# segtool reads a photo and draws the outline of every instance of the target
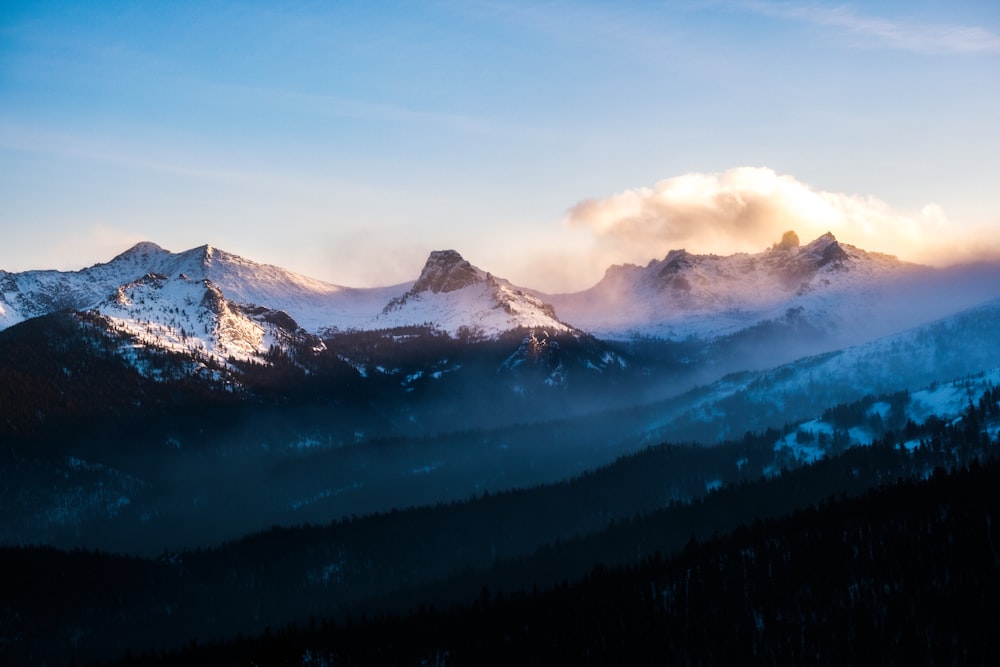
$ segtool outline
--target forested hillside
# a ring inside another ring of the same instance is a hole
[[[834,510],[879,521],[879,494],[858,500],[867,490],[898,483],[914,495],[926,484],[940,482],[945,470],[969,467],[996,481],[998,388],[993,387],[969,405],[960,419],[946,421],[933,417],[884,434],[877,442],[767,477],[741,478],[693,501],[677,501],[687,484],[705,485],[725,460],[732,476],[774,447],[775,432],[712,449],[663,444],[566,483],[476,498],[470,501],[349,519],[322,526],[274,529],[212,549],[164,553],[156,560],[28,547],[0,549],[7,585],[4,653],[9,659],[28,661],[113,658],[129,650],[138,652],[267,633],[295,624],[299,628],[288,636],[296,650],[329,646],[302,630],[313,617],[341,627],[349,615],[403,614],[431,604],[440,610],[467,603],[485,588],[541,610],[568,591],[563,582],[579,581],[597,568],[648,568],[671,562],[670,554],[713,554],[693,546],[737,530],[732,539],[742,539],[765,522],[800,513],[777,526],[802,526],[802,516],[825,516]],[[847,540],[849,549],[867,550],[883,529],[861,523],[854,533],[809,533],[805,548],[821,549],[822,540]],[[954,497],[991,531],[994,498],[988,494]],[[942,576],[989,584],[980,561],[947,563]],[[725,614],[702,596],[691,597],[700,614]],[[824,608],[822,596],[811,595],[819,619],[835,618],[836,608]],[[467,649],[472,633],[453,640],[443,633],[440,646]],[[416,616],[407,623],[445,623],[448,616]],[[759,552],[775,559],[782,542],[768,542]],[[744,590],[764,590],[770,583],[756,579],[741,584]],[[585,579],[572,590],[593,591],[602,586]],[[920,517],[916,526],[901,528],[903,538],[925,528]],[[630,628],[613,641],[607,628],[612,652],[615,640],[630,645]],[[691,609],[665,606],[662,614],[689,614]],[[910,502],[894,507],[904,513],[924,506]],[[627,597],[620,605],[641,605],[649,601]],[[781,614],[785,620],[802,609],[791,606]],[[788,553],[800,548],[793,530]],[[881,595],[881,582],[864,595]],[[411,634],[404,626],[391,625],[400,633]],[[850,405],[831,411],[850,414]],[[710,558],[698,567],[715,568]],[[761,569],[746,574],[760,579]]]

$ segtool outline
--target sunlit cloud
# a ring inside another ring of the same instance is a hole
[[[740,6],[760,14],[787,20],[793,20],[833,29],[852,37],[858,46],[873,46],[928,54],[967,53],[1000,53],[1000,35],[978,26],[959,25],[944,23],[922,23],[895,21],[861,14],[845,6],[826,6],[814,3],[790,2],[752,2],[740,2]]]
[[[570,228],[591,230],[601,255],[612,261],[645,262],[678,247],[701,253],[759,252],[780,239],[784,231],[795,230],[805,243],[830,230],[842,241],[865,249],[890,253],[908,260],[942,264],[969,249],[973,239],[957,237],[947,231],[953,226],[940,206],[931,203],[912,213],[899,212],[877,198],[818,190],[788,175],[779,175],[769,168],[745,167],[712,174],[693,173],[663,180],[650,187],[639,187],[603,198],[582,201],[569,210],[566,221]]]

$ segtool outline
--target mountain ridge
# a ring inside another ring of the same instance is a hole
[[[454,250],[432,251],[420,275],[407,292],[391,300],[372,323],[375,327],[391,328],[431,323],[454,337],[478,339],[493,337],[512,330],[541,328],[552,332],[575,333],[574,329],[559,320],[551,306],[529,292],[474,266]]]
[[[670,251],[663,259],[654,259],[643,267],[628,264],[611,266],[600,281],[591,288],[575,293],[549,296],[556,309],[567,321],[596,335],[619,338],[630,330],[671,338],[683,338],[689,335],[721,334],[766,319],[772,319],[795,305],[812,306],[806,296],[810,294],[833,294],[847,290],[864,290],[879,282],[922,269],[917,265],[905,263],[892,256],[868,252],[840,242],[829,232],[801,247],[794,232],[788,232],[779,243],[757,254],[741,253],[725,256],[692,254],[683,249]],[[716,327],[704,321],[706,314],[729,316],[730,321]],[[623,300],[632,305],[632,311],[614,307]]]
[[[175,254],[148,240],[136,244],[108,261],[73,272],[45,271],[0,272],[0,330],[23,320],[59,310],[95,310],[144,343],[177,351],[202,349],[222,360],[259,358],[275,345],[282,350],[293,336],[329,337],[347,332],[388,330],[401,327],[428,327],[460,340],[494,339],[511,331],[536,329],[559,335],[591,335],[610,342],[649,338],[671,341],[699,340],[708,342],[777,326],[799,352],[816,353],[898,332],[1000,295],[998,265],[948,272],[905,262],[889,255],[865,251],[840,241],[829,232],[803,245],[792,230],[765,251],[724,256],[692,254],[680,248],[644,265],[612,265],[595,286],[576,293],[551,295],[515,284],[475,266],[454,249],[432,251],[419,275],[411,282],[375,288],[354,288],[329,283],[271,265],[258,263],[207,244]],[[158,312],[148,309],[150,300],[161,303]],[[775,349],[783,344],[778,339],[766,344]]]

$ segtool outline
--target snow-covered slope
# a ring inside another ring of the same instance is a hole
[[[995,300],[952,316],[891,336],[824,354],[806,358],[765,371],[737,373],[671,401],[648,426],[648,437],[651,442],[682,436],[709,441],[737,437],[748,430],[761,430],[809,418],[828,406],[857,400],[866,395],[876,395],[905,390],[914,391],[938,381],[964,377],[1000,366],[1000,300]]]
[[[715,356],[753,356],[762,365],[872,340],[916,326],[1000,296],[1000,267],[988,265],[949,271],[917,266],[840,243],[829,233],[802,247],[791,231],[781,241],[762,253],[719,257],[675,251],[644,266],[616,266],[593,288],[576,294],[548,296],[510,283],[471,265],[453,250],[433,252],[416,281],[387,287],[358,289],[330,284],[271,265],[257,263],[207,245],[175,254],[152,243],[140,243],[108,262],[73,272],[46,271],[0,272],[0,329],[57,310],[98,310],[132,333],[142,330],[144,340],[171,350],[194,330],[215,338],[200,341],[221,355],[270,346],[269,339],[250,344],[257,326],[269,331],[263,313],[287,332],[326,336],[340,332],[379,330],[405,326],[425,326],[463,340],[493,338],[515,329],[543,330],[552,334],[587,333],[603,339],[626,339],[639,335],[678,341],[718,341],[717,346],[731,345]],[[209,290],[227,307],[192,315],[188,301],[200,303],[207,297],[189,292]],[[228,311],[248,319],[238,327],[223,324],[221,320]],[[161,338],[153,330],[172,321],[177,325]],[[182,320],[181,310],[193,317],[214,318],[212,323]],[[122,290],[137,295],[122,302]],[[788,352],[775,357],[772,347]]]
[[[458,338],[472,338],[493,337],[508,331],[521,328],[532,329],[539,328],[554,332],[569,332],[573,329],[557,319],[554,310],[538,298],[513,285],[509,281],[495,277],[472,265],[453,249],[431,253],[418,279],[405,294],[390,301],[381,312],[370,324],[370,328],[386,328],[428,325]]]
[[[209,246],[203,246],[173,256],[168,275],[175,276],[183,274],[194,279],[209,279],[230,300],[238,304],[261,306],[286,312],[305,330],[315,332],[325,329],[341,330],[360,327],[374,316],[387,300],[405,290],[408,284],[379,288],[358,289],[339,286],[301,275],[273,265],[261,264]]]
[[[286,349],[293,343],[308,344],[317,349],[322,349],[322,341],[302,332],[285,312],[260,308],[244,308],[225,298],[219,288],[209,279],[194,280],[182,275],[150,274],[119,287],[114,295],[101,302],[94,310],[107,317],[115,331],[126,334],[137,344],[175,352],[190,353],[224,362],[229,359],[244,361],[259,358],[273,348]]]
[[[1000,368],[994,368],[971,376],[944,382],[936,382],[913,392],[901,391],[889,397],[879,399],[869,396],[851,405],[828,410],[821,416],[802,423],[778,440],[775,446],[779,461],[810,463],[824,457],[836,448],[839,439],[843,443],[870,445],[883,435],[886,429],[901,430],[908,420],[918,425],[933,417],[948,423],[960,422],[971,404],[976,404],[986,391],[1000,385]],[[982,425],[984,431],[992,440],[1000,433],[1000,424],[994,422]],[[910,451],[920,445],[920,439],[914,438],[902,443]]]
[[[152,243],[140,243],[109,261],[74,272],[30,271],[16,274],[0,273],[0,329],[56,310],[94,311],[106,317],[115,332],[126,335],[137,345],[190,354],[219,361],[259,359],[272,348],[287,350],[290,345],[322,346],[315,333],[359,328],[376,316],[389,299],[405,291],[410,284],[370,289],[354,289],[333,285],[273,266],[257,263],[207,245],[174,254]]]
[[[389,299],[405,291],[409,284],[381,288],[357,289],[338,286],[297,274],[275,266],[257,263],[207,245],[178,253],[171,253],[152,243],[140,243],[108,262],[73,272],[31,271],[15,274],[0,272],[0,328],[5,328],[22,320],[62,309],[83,310],[93,308],[117,292],[119,287],[135,282],[148,274],[164,276],[171,281],[180,278],[190,281],[208,280],[230,301],[243,306],[260,306],[288,313],[299,326],[310,332],[356,328],[373,318]]]
[[[851,344],[896,332],[974,305],[1000,293],[1000,286],[981,285],[981,289],[969,289],[955,280],[961,277],[901,261],[889,255],[871,253],[840,242],[830,232],[801,247],[797,234],[788,231],[780,242],[762,253],[724,256],[690,254],[683,250],[671,251],[663,260],[653,260],[644,267],[632,265],[612,266],[598,285],[579,293],[546,296],[564,321],[602,338],[623,339],[639,335],[681,340],[691,336],[706,339],[727,335],[762,322],[779,320],[791,310],[838,345]],[[933,290],[938,298],[912,302],[912,296],[928,295]]]
[[[294,339],[300,344],[308,337],[347,331],[385,329],[406,326],[425,326],[464,339],[493,338],[510,330],[540,328],[555,334],[572,331],[538,298],[469,264],[455,251],[433,252],[417,281],[383,288],[355,289],[334,285],[269,265],[257,263],[208,245],[174,254],[152,243],[140,243],[108,262],[73,272],[39,271],[0,274],[0,328],[57,310],[95,311],[108,318],[116,332],[128,334],[137,344],[173,351],[195,353],[220,360],[259,358],[274,346],[283,349]]]

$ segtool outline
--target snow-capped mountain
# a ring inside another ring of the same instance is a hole
[[[467,338],[494,337],[503,332],[522,328],[529,329],[540,328],[554,332],[571,332],[572,328],[558,320],[551,306],[508,281],[494,276],[472,265],[453,249],[431,253],[419,277],[408,292],[391,300],[371,323],[373,328],[388,328],[428,324],[454,337]]]
[[[675,340],[719,338],[768,321],[781,321],[789,312],[829,339],[832,347],[861,342],[902,330],[973,305],[1000,293],[998,287],[975,278],[903,262],[893,256],[865,251],[839,241],[829,232],[803,246],[791,230],[776,244],[761,253],[724,256],[693,254],[677,249],[643,267],[632,265],[611,266],[598,284],[586,291],[545,297],[564,321],[604,339],[627,339],[639,335]]]
[[[287,350],[291,344],[322,349],[321,335],[422,325],[462,339],[494,338],[511,330],[542,328],[551,333],[566,333],[572,329],[556,319],[551,308],[516,286],[472,266],[455,251],[433,252],[416,282],[378,288],[347,288],[317,280],[274,266],[257,263],[208,245],[175,254],[152,243],[140,243],[108,262],[74,272],[30,271],[17,274],[0,273],[0,330],[29,318],[60,310],[93,311],[107,318],[108,326],[137,345],[213,358],[218,361],[258,359],[272,349]]]
[[[192,280],[182,272],[171,277],[165,274],[148,273],[139,279],[118,287],[115,293],[91,309],[106,317],[114,330],[129,337],[135,344],[174,352],[193,353],[220,360],[233,359],[244,361],[254,359],[274,348],[287,350],[292,343],[307,344],[318,350],[324,346],[321,340],[302,331],[287,313],[260,307],[241,306],[224,296],[218,286],[208,279]]]
[[[143,242],[136,245],[108,262],[73,272],[45,271],[30,271],[14,274],[0,271],[0,328],[5,328],[22,320],[62,309],[82,310],[93,308],[125,286],[149,274],[164,276],[168,281],[179,278],[192,281],[209,280],[229,301],[244,306],[263,306],[269,309],[288,313],[299,327],[311,332],[324,328],[345,329],[359,327],[378,313],[388,299],[406,290],[409,285],[362,289],[342,287],[311,278],[274,266],[254,262],[208,245],[174,254],[152,243]]]
[[[134,345],[189,354],[218,361],[258,359],[273,348],[287,351],[292,344],[319,349],[323,343],[312,334],[322,328],[334,330],[356,328],[372,318],[390,297],[409,287],[405,285],[371,289],[354,289],[333,285],[273,266],[257,263],[207,245],[174,254],[152,243],[140,243],[109,261],[74,272],[30,271],[17,274],[0,273],[0,328],[57,310],[92,311],[104,316],[110,329]]]
[[[94,312],[106,318],[109,328],[129,338],[129,344],[211,357],[219,361],[261,359],[271,350],[322,349],[323,340],[344,333],[418,327],[462,341],[497,340],[510,332],[539,331],[543,337],[591,335],[602,340],[657,339],[701,347],[677,351],[679,365],[703,364],[715,378],[734,368],[759,368],[899,332],[1000,296],[1000,268],[992,266],[945,271],[909,264],[888,255],[871,253],[840,242],[830,233],[801,246],[795,232],[787,232],[779,243],[758,254],[695,255],[679,249],[645,266],[612,266],[598,285],[578,293],[549,296],[511,283],[472,265],[453,249],[432,252],[416,281],[387,287],[358,289],[334,285],[273,266],[255,262],[207,245],[174,254],[152,243],[140,243],[110,261],[73,272],[46,271],[0,272],[0,329],[34,317],[61,310]]]

